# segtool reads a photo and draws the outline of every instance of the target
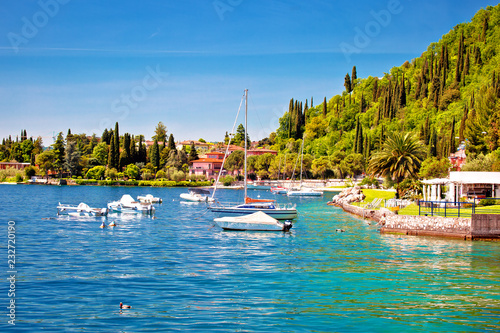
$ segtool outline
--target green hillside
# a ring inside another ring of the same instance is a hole
[[[282,117],[274,139],[274,148],[283,152],[296,151],[301,144],[293,141],[305,139],[305,152],[311,155],[315,160],[328,158],[332,167],[332,157],[362,159],[365,167],[371,155],[378,150],[388,134],[395,132],[413,132],[425,146],[428,157],[447,157],[463,141],[467,143],[467,152],[470,159],[494,152],[500,145],[500,111],[499,107],[500,87],[500,5],[480,10],[470,22],[457,25],[439,41],[430,45],[419,58],[409,60],[398,67],[394,67],[382,77],[356,78],[356,68],[349,69],[345,79],[345,91],[340,95],[333,96],[327,101],[310,108],[304,103],[291,99],[289,111]],[[340,177],[341,166],[333,163],[333,173]]]

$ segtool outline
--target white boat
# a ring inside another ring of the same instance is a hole
[[[287,192],[287,195],[290,196],[319,196],[323,195],[323,192],[322,191],[318,191],[312,188],[302,187],[300,188],[295,190],[291,190]]]
[[[195,188],[190,188],[188,193],[184,193],[180,194],[180,197],[185,200],[197,202],[214,202],[214,199],[209,196],[210,192],[209,191],[205,189]]]
[[[273,193],[278,194],[287,194],[287,189],[283,187],[279,186],[275,186],[277,187],[271,187],[270,191]]]
[[[292,227],[292,223],[288,220],[284,222],[281,222],[274,218],[261,211],[259,211],[248,215],[236,217],[232,217],[228,216],[214,219],[214,221],[217,225],[223,229],[228,230],[240,230],[263,231],[288,231]]]
[[[221,204],[218,202],[207,207],[213,212],[219,216],[241,216],[251,214],[260,211],[264,212],[274,218],[280,220],[285,220],[297,218],[297,211],[295,206],[279,206],[275,200],[266,200],[252,199],[247,196],[247,181],[248,177],[247,166],[247,140],[244,140],[245,144],[244,181],[244,203],[235,205],[231,204]],[[244,99],[245,97],[245,132],[244,137],[247,137],[247,108],[248,90],[245,90]],[[227,151],[222,164],[223,166],[227,155]],[[227,147],[229,147],[231,141],[229,141]],[[214,193],[217,188],[216,186]]]
[[[154,197],[153,195],[149,194],[148,194],[144,196],[138,196],[137,199],[139,202],[144,203],[162,203],[162,199],[158,197]]]
[[[108,203],[108,209],[110,212],[125,213],[132,213],[153,214],[155,209],[151,203],[142,203],[134,200],[130,195],[127,194],[122,196],[121,200]]]
[[[294,205],[279,205],[273,200],[255,202],[253,199],[247,198],[246,203],[240,204],[222,204],[218,202],[208,207],[212,212],[219,216],[242,216],[252,214],[256,212],[263,212],[275,219],[280,220],[290,220],[297,217],[297,211]]]
[[[84,216],[106,216],[108,212],[108,208],[91,208],[86,204],[82,202],[78,206],[72,205],[68,205],[59,203],[57,207],[58,211],[58,215],[62,215],[79,216],[77,217]]]

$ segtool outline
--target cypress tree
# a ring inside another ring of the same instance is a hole
[[[313,108],[314,107],[313,102],[313,97],[311,97],[311,108]]]
[[[377,100],[378,88],[378,80],[379,79],[375,78],[374,79],[372,94],[372,101],[374,104]]]
[[[352,71],[351,80],[353,88],[356,84],[357,77],[357,73],[356,66],[353,66]]]
[[[115,168],[113,155],[114,149],[114,144],[115,146],[114,140],[114,136],[111,136],[110,145],[108,152],[108,163],[107,161],[108,167],[109,169],[114,168]]]
[[[137,161],[137,153],[136,144],[134,136],[132,136],[130,142],[129,146],[130,156],[130,163],[136,163]]]
[[[361,94],[360,103],[359,112],[362,113],[364,112],[364,108],[365,102],[363,93]]]
[[[360,128],[359,117],[357,117],[356,121],[355,132],[355,136],[353,150],[354,153],[357,153],[358,149],[359,137],[360,131],[359,126]]]
[[[459,132],[459,139],[460,141],[464,141],[464,133],[466,122],[468,115],[468,108],[466,104],[464,107],[464,110],[460,125]]]
[[[427,116],[424,127],[424,144],[427,145],[429,144],[430,136],[431,135],[430,131],[429,116]]]
[[[404,72],[403,74],[402,83],[400,87],[400,106],[402,107],[406,106],[406,92],[405,85]]]
[[[168,148],[171,150],[175,150],[176,148],[173,134],[170,134],[168,142]],[[227,132],[226,133],[227,135]]]
[[[450,138],[449,143],[449,151],[448,155],[449,157],[450,153],[454,153],[456,151],[455,136],[455,117],[453,117],[453,121],[452,122]]]
[[[486,16],[483,20],[483,27],[482,32],[481,39],[484,43],[486,41],[486,37],[487,31],[489,27],[488,22],[488,17]]]
[[[197,160],[199,158],[195,147],[194,142],[192,142],[190,148],[191,148],[189,153],[188,156],[188,160],[189,162],[195,160]]]
[[[159,147],[157,139],[155,138],[154,142],[150,149],[150,155],[149,157],[151,162],[155,169],[155,171],[158,171],[159,169],[160,164],[159,151]]]
[[[460,82],[463,69],[464,65],[464,59],[463,55],[464,49],[464,40],[463,31],[462,33],[459,42],[458,52],[457,57],[457,61],[455,75],[455,80],[456,82]]]
[[[113,133],[114,137],[114,141],[113,160],[113,164],[118,170],[120,166],[120,146],[119,127],[118,122],[116,122],[115,125],[115,129]]]
[[[324,97],[323,106],[323,115],[326,116],[327,114],[327,105],[326,96]],[[338,103],[337,106],[338,108]]]
[[[350,94],[352,92],[352,88],[351,79],[348,73],[347,73],[345,77],[344,86],[346,90],[346,92]]]
[[[437,134],[435,129],[433,127],[432,129],[432,133],[430,137],[428,149],[428,155],[430,156],[437,157]]]

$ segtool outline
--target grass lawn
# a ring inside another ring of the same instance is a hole
[[[363,194],[366,196],[363,202],[355,202],[351,205],[360,206],[362,207],[369,203],[373,202],[373,200],[377,198],[381,198],[384,200],[390,199],[394,198],[394,197],[396,193],[392,191],[383,190],[375,189],[362,189]],[[383,207],[383,200],[381,204]]]

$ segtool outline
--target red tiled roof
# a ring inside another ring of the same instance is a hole
[[[222,163],[222,161],[221,159],[207,158],[204,158],[200,159],[191,161],[191,163],[218,163],[216,162]]]

